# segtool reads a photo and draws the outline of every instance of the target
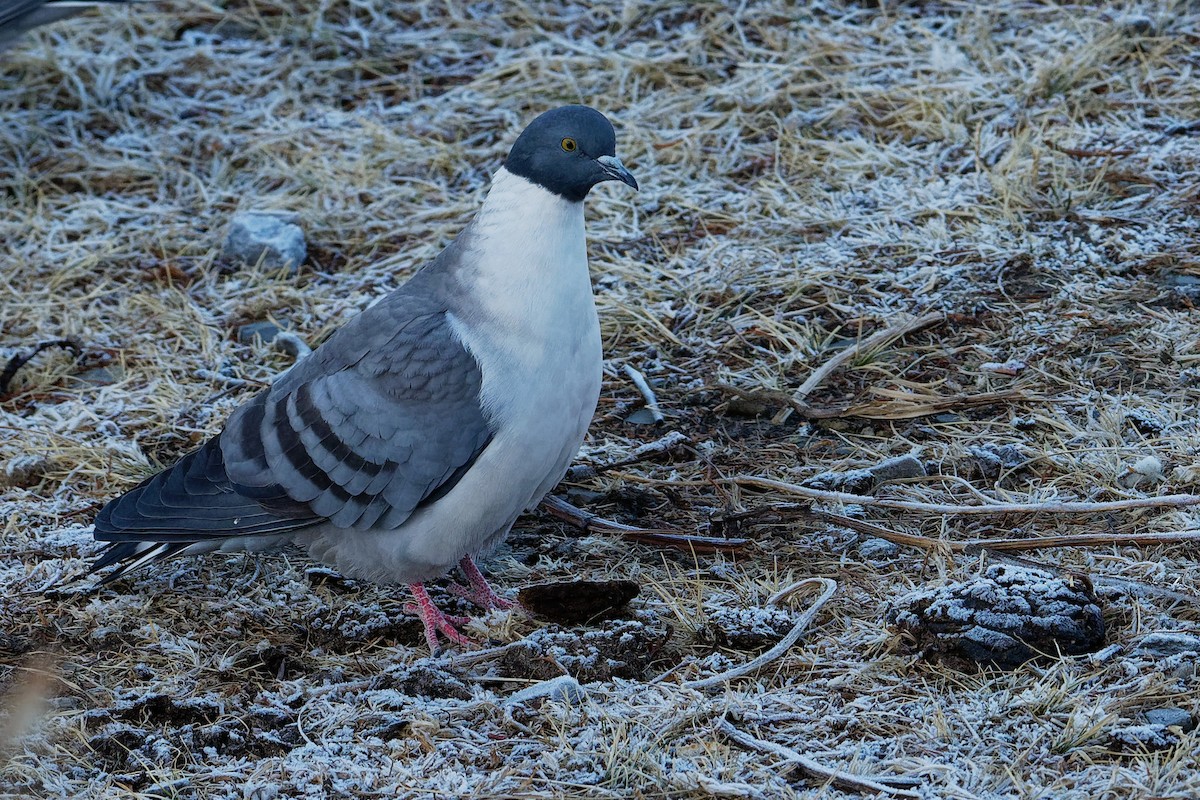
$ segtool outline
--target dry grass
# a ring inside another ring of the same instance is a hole
[[[7,358],[45,339],[74,338],[84,359],[49,350],[19,372],[0,413],[0,795],[54,797],[414,796],[553,797],[842,796],[717,733],[727,712],[739,728],[849,772],[920,777],[926,797],[1180,797],[1200,794],[1196,732],[1157,752],[1117,750],[1110,737],[1149,709],[1175,705],[1200,716],[1193,657],[1147,658],[1131,648],[1149,632],[1200,628],[1198,609],[1165,593],[1104,590],[1110,652],[967,676],[902,655],[882,619],[887,603],[912,585],[973,575],[980,563],[960,553],[882,548],[814,516],[750,516],[735,533],[756,540],[736,555],[693,556],[598,536],[579,538],[548,518],[531,517],[489,565],[503,587],[575,575],[640,581],[639,620],[674,631],[668,647],[633,677],[597,681],[576,704],[504,705],[530,677],[486,662],[438,668],[431,699],[420,699],[407,670],[428,660],[398,591],[331,579],[295,556],[185,561],[103,593],[42,590],[83,567],[93,549],[86,525],[101,503],[218,430],[227,412],[291,361],[285,354],[235,341],[237,325],[269,317],[313,343],[435,254],[475,210],[508,143],[538,110],[583,100],[611,114],[641,194],[598,190],[588,204],[592,262],[608,357],[605,390],[582,460],[613,462],[664,431],[624,421],[642,400],[623,365],[646,375],[668,420],[694,444],[672,458],[612,470],[559,491],[589,510],[627,523],[731,533],[720,517],[788,499],[725,480],[751,474],[793,483],[917,450],[933,476],[881,489],[887,496],[927,503],[1102,501],[1200,491],[1198,138],[1200,9],[1188,2],[1014,3],[680,3],[460,5],[377,1],[164,3],[56,25],[0,56],[0,354]],[[683,685],[753,657],[696,636],[717,608],[763,604],[775,590],[807,575],[835,578],[841,589],[790,655],[719,693]],[[871,506],[869,520],[937,539],[1176,531],[1200,527],[1194,508],[1083,515],[948,517]],[[1037,559],[1122,584],[1190,594],[1200,575],[1196,545],[1048,550]],[[297,277],[229,268],[218,258],[225,224],[237,209],[284,209],[299,214],[311,255]],[[804,399],[813,409],[870,409],[873,413],[771,422],[805,378],[847,346],[908,317],[935,311],[947,321],[854,356]],[[539,622],[493,614],[474,629],[501,644],[544,635]],[[1021,458],[981,471],[979,449],[1009,444]],[[98,387],[72,376],[105,365],[116,380]],[[724,385],[767,398],[757,417]],[[1137,483],[1130,468],[1148,455],[1164,467]],[[991,405],[944,403],[997,392]],[[1022,360],[1015,376],[987,365]]]

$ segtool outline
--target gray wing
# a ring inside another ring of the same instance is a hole
[[[452,330],[444,310],[421,309],[422,300],[401,294],[391,296],[355,319],[265,393],[234,413],[220,439],[225,465],[232,482],[249,493],[267,493],[263,506],[292,514],[298,505],[341,527],[393,529],[401,525],[416,509],[449,491],[491,440],[492,432],[480,400],[482,377],[479,365]]]
[[[478,363],[452,331],[445,311],[426,299],[401,291],[359,315],[263,393],[234,412],[220,436],[104,508],[96,520],[95,539],[113,542],[194,542],[234,536],[279,534],[328,520],[343,528],[397,528],[417,509],[451,490],[491,440],[492,431],[480,400],[482,377]]]

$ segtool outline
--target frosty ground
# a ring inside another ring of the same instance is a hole
[[[1200,9],[1189,3],[812,3],[457,4],[357,2],[163,3],[57,25],[0,56],[0,364],[46,340],[71,340],[79,349],[49,348],[17,372],[0,401],[0,792],[2,797],[841,797],[865,792],[826,785],[776,752],[755,752],[731,729],[850,774],[912,778],[916,797],[1182,798],[1200,794],[1197,680],[1197,546],[1198,511],[1182,502],[1074,513],[935,513],[930,506],[1128,501],[1200,493],[1200,245],[1198,240]],[[530,515],[485,566],[502,589],[577,578],[635,580],[642,591],[621,618],[558,626],[519,612],[490,614],[468,632],[489,650],[431,658],[398,589],[349,582],[295,553],[181,561],[102,591],[50,587],[87,569],[91,519],[103,503],[218,431],[227,413],[292,362],[287,352],[236,336],[240,326],[266,319],[313,344],[425,262],[470,219],[514,135],[541,109],[587,101],[615,119],[621,154],[644,187],[638,195],[599,188],[588,201],[590,253],[607,359],[602,401],[579,464],[609,466],[673,430],[688,439],[665,454],[575,477],[555,494],[607,520],[748,542],[709,553],[579,531],[545,514]],[[1020,553],[1066,579],[1088,578],[1101,596],[1108,645],[1094,654],[971,671],[910,652],[885,613],[908,590],[973,578],[995,559],[960,543],[1082,534],[1090,541]],[[220,257],[229,218],[240,209],[294,212],[310,245],[299,274],[240,267]],[[688,683],[751,660],[787,630],[813,593],[769,608],[774,591],[812,575],[838,583],[800,643],[762,669],[710,689]],[[911,452],[924,473],[872,487],[861,471]],[[513,693],[568,672],[583,685],[556,698],[512,701]],[[752,481],[867,492],[865,503],[829,502]],[[899,546],[831,521],[829,511],[914,537]],[[666,419],[650,426],[626,365],[648,379]],[[838,355],[887,329],[898,331],[820,375]],[[1166,709],[1184,724],[1153,725],[1145,714]]]

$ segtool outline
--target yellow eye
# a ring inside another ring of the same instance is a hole
[[[569,137],[562,139],[561,144],[562,149],[567,152],[574,152],[577,148],[577,142],[572,138]]]

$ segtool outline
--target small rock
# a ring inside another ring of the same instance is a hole
[[[1074,655],[1096,651],[1104,643],[1105,627],[1098,599],[1087,578],[1064,578],[1042,571],[1003,565],[992,565],[981,575],[966,581],[913,591],[895,602],[886,614],[887,621],[918,651],[964,669],[976,664],[989,663],[1009,669],[1042,655]]]
[[[1169,286],[1193,289],[1200,293],[1200,276],[1188,274],[1172,273],[1166,276],[1166,282]]]
[[[870,537],[860,542],[858,546],[858,551],[861,558],[867,561],[881,561],[893,559],[900,552],[900,547],[894,543],[880,538]]]
[[[654,410],[644,406],[630,413],[625,419],[626,422],[638,425],[657,425],[662,423],[661,416]]]
[[[113,384],[121,380],[124,376],[123,370],[117,366],[112,367],[96,367],[70,376],[69,384],[79,387],[103,386]]]
[[[238,327],[236,335],[238,343],[251,344],[256,338],[265,343],[271,343],[282,330],[274,323],[267,321],[259,321]]]
[[[241,212],[232,217],[222,254],[225,259],[254,266],[259,264],[268,269],[287,268],[293,275],[308,255],[303,230],[294,222],[295,216],[256,212]]]
[[[973,462],[974,472],[979,478],[995,482],[1007,474],[1015,474],[1025,470],[1028,458],[1019,446],[1012,444],[996,445],[991,443],[980,446],[970,446],[967,451]]]
[[[888,459],[867,469],[879,484],[886,481],[922,477],[927,475],[924,464],[913,454],[908,454]]]
[[[837,472],[833,471],[819,473],[802,482],[804,486],[824,491],[832,491],[847,492],[853,494],[867,494],[874,488],[876,481],[868,468]]]
[[[1165,727],[1177,726],[1185,733],[1193,730],[1196,726],[1195,720],[1188,711],[1178,708],[1159,708],[1145,711],[1145,716],[1148,723]]]
[[[1166,631],[1157,631],[1145,635],[1135,646],[1132,651],[1133,656],[1146,656],[1156,658],[1167,658],[1187,653],[1200,654],[1200,636],[1180,632]]]

